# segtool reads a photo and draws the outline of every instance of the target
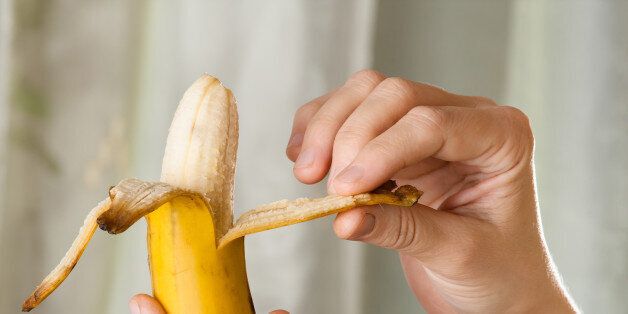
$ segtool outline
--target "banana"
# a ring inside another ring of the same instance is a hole
[[[142,217],[146,217],[148,228],[147,238],[153,293],[168,313],[255,313],[248,285],[244,253],[244,235],[302,222],[364,205],[385,204],[412,206],[423,193],[412,186],[397,187],[392,181],[372,192],[350,196],[329,196],[317,199],[284,200],[261,206],[244,213],[233,226],[233,190],[238,138],[238,118],[235,98],[229,89],[225,88],[218,79],[204,74],[186,91],[178,107],[170,127],[162,165],[161,182],[147,182],[136,179],[126,179],[110,189],[109,196],[90,211],[74,242],[62,260],[23,303],[22,310],[29,311],[38,305],[61,284],[75,266],[97,227],[114,234],[122,232]]]
[[[175,187],[199,193],[209,200],[208,204],[193,198],[179,197],[172,199],[147,216],[149,261],[154,295],[162,304],[168,313],[254,313],[247,280],[243,240],[235,242],[218,252],[215,239],[224,235],[233,223],[232,204],[236,156],[238,141],[238,122],[236,102],[230,90],[226,89],[218,79],[204,74],[186,91],[178,107],[169,130],[162,166],[161,181]]]

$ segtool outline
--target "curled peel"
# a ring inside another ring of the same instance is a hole
[[[202,199],[211,213],[210,199],[201,193],[175,187],[163,182],[148,182],[137,179],[125,179],[109,190],[109,196],[90,211],[72,245],[60,262],[25,301],[22,306],[22,311],[29,311],[38,305],[64,281],[78,261],[98,226],[109,233],[115,234],[123,232],[139,219],[176,197],[189,197]],[[412,186],[406,185],[397,188],[392,180],[372,192],[348,196],[330,196],[314,199],[302,198],[294,200],[282,200],[257,207],[242,214],[231,228],[217,241],[219,250],[230,242],[246,235],[307,221],[348,210],[359,206],[383,204],[402,206],[413,206],[423,193]]]
[[[109,190],[109,196],[101,202],[89,212],[73,243],[61,261],[44,279],[41,284],[37,286],[35,290],[22,304],[22,311],[28,312],[37,306],[61,284],[67,277],[77,263],[92,237],[98,227],[112,234],[121,233],[142,217],[151,212],[174,197],[181,196],[200,197],[206,204],[210,208],[205,197],[197,193],[177,188],[164,183],[152,183],[134,179],[125,179]]]
[[[119,184],[113,187],[109,191],[109,199],[112,201],[110,209],[101,214],[96,221],[101,229],[112,234],[117,234],[125,231],[138,220],[172,199],[176,197],[180,197],[184,196],[201,199],[210,210],[211,208],[208,198],[200,193],[187,190],[175,187],[166,183],[158,182],[148,182],[137,179],[132,178],[122,180]]]

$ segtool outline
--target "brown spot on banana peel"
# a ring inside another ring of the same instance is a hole
[[[121,233],[142,217],[158,208],[175,197],[187,196],[200,198],[212,212],[209,199],[202,194],[174,187],[163,182],[147,182],[136,179],[125,179],[109,190],[109,197],[101,202],[91,210],[71,247],[57,267],[48,275],[22,305],[22,311],[29,311],[38,305],[64,281],[78,261],[98,225],[103,230],[113,234]],[[260,206],[244,213],[222,238],[217,241],[219,249],[236,239],[246,235],[311,220],[365,205],[387,204],[402,206],[413,206],[423,193],[412,186],[407,185],[396,188],[394,181],[389,181],[371,193],[366,193],[350,196],[330,196],[314,199],[303,198],[290,201],[283,200]]]

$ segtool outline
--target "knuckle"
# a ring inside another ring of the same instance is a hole
[[[308,104],[307,104],[300,106],[296,111],[294,115],[296,117],[303,116],[307,110]]]
[[[365,149],[366,153],[376,156],[381,156],[380,160],[381,159],[390,162],[397,159],[394,154],[391,150],[391,145],[380,140],[375,140],[371,141]]]
[[[509,106],[503,106],[499,107],[506,119],[504,120],[508,123],[514,128],[514,136],[520,143],[524,144],[526,148],[533,148],[534,144],[534,138],[529,118],[524,112],[517,108]]]
[[[335,140],[338,142],[343,142],[354,141],[354,140],[362,138],[368,135],[366,131],[363,128],[355,126],[344,126],[343,125],[336,135]]]
[[[310,128],[315,129],[318,131],[323,130],[323,131],[333,129],[333,126],[337,124],[338,117],[326,111],[322,110],[315,114],[310,123]]]
[[[418,106],[411,109],[406,116],[410,121],[413,125],[418,126],[425,127],[431,130],[440,130],[446,122],[446,116],[445,111],[435,107],[423,106]]]
[[[392,143],[387,140],[381,139],[374,139],[367,144],[362,149],[359,154],[362,156],[370,156],[370,160],[375,160],[379,163],[384,164],[388,167],[398,169],[404,168],[407,164],[407,160],[403,158],[399,157],[399,152],[395,148],[396,144]]]
[[[497,102],[490,98],[481,96],[470,96],[470,100],[478,107],[483,106],[498,106]]]
[[[511,119],[511,120],[524,125],[529,126],[529,119],[525,113],[519,109],[511,106],[502,106],[499,108],[501,108],[507,117]]]
[[[399,227],[396,231],[389,244],[391,248],[401,251],[401,252],[416,255],[422,255],[431,250],[431,239],[429,235],[430,231],[425,230],[427,224],[422,224],[419,227],[418,218],[413,211],[406,209],[399,209]]]
[[[387,168],[403,168],[406,161],[399,157],[393,146],[385,141],[380,139],[373,139],[360,148],[358,143],[358,152],[355,158],[356,160],[367,161],[370,163],[376,163]],[[345,142],[347,147],[356,147],[356,145],[350,142]]]
[[[352,85],[356,84],[360,86],[374,86],[378,84],[385,79],[385,76],[379,72],[369,69],[365,69],[357,72],[352,75],[347,81],[347,85]]]
[[[311,116],[317,109],[318,108],[317,103],[312,101],[305,104],[298,108],[296,112],[295,113],[295,117],[304,117]]]
[[[416,236],[417,229],[415,225],[413,216],[404,210],[400,210],[400,225],[398,229],[392,245],[395,249],[402,250],[406,250],[415,249],[413,244],[416,240],[414,239],[420,238]]]
[[[404,99],[409,98],[414,98],[415,94],[415,86],[414,82],[398,77],[391,77],[387,78],[380,83],[381,90],[380,92],[389,97],[391,96],[400,98]]]

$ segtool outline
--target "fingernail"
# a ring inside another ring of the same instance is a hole
[[[309,167],[314,163],[315,157],[315,153],[314,148],[308,148],[300,153],[295,163],[294,167],[295,169],[300,168],[305,168]]]
[[[342,171],[334,180],[334,181],[338,181],[344,183],[354,183],[358,181],[363,177],[364,171],[362,167],[358,166],[350,166],[350,167]]]
[[[371,233],[374,228],[375,222],[375,218],[372,214],[366,213],[365,213],[363,218],[362,219],[362,220],[356,229],[351,235],[348,239],[354,240],[358,240],[363,237]]]
[[[129,304],[129,307],[132,314],[141,314],[141,311],[139,305],[135,300],[131,300]]]
[[[301,145],[303,141],[304,134],[302,133],[296,133],[298,134],[293,134],[288,143],[287,148],[297,147]]]

